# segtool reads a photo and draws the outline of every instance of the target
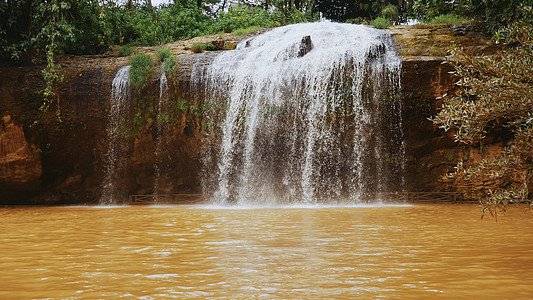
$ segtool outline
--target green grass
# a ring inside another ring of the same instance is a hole
[[[166,73],[168,77],[173,78],[176,70],[177,62],[176,58],[172,56],[165,58],[162,65],[163,67],[164,72]]]
[[[391,26],[391,22],[389,20],[382,17],[378,17],[370,22],[370,25],[376,28],[381,29],[385,29]]]
[[[244,28],[240,28],[233,31],[232,34],[236,35],[237,36],[243,36],[248,34],[259,30],[265,27],[256,26],[252,26],[250,27]]]
[[[156,55],[162,63],[165,59],[169,58],[171,55],[171,50],[167,48],[163,48],[156,51]]]
[[[444,15],[440,15],[433,18],[428,21],[427,24],[451,24],[460,23],[466,20],[454,14],[446,14]]]
[[[119,48],[119,56],[123,57],[126,56],[130,56],[133,52],[134,49],[132,45],[128,44],[126,45],[124,45]]]
[[[208,43],[198,42],[197,43],[193,43],[190,48],[191,51],[195,53],[201,53],[205,51],[208,46]]]

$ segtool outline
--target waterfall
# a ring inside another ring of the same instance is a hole
[[[155,172],[154,187],[154,194],[164,194],[165,192],[162,186],[162,175],[168,172],[168,162],[169,160],[167,148],[168,148],[170,133],[164,121],[169,118],[168,79],[163,71],[160,80],[160,89],[158,105],[156,135],[156,145],[154,171]]]
[[[401,60],[394,50],[389,32],[360,25],[320,22],[280,27],[239,43],[237,50],[222,52],[210,65],[193,68],[192,76],[197,85],[203,86],[211,109],[209,119],[212,125],[204,153],[204,190],[212,195],[215,204],[263,205],[297,203],[312,204],[326,202],[372,202],[374,193],[396,191],[401,188],[401,176],[403,165],[403,135],[401,131],[401,104],[399,100]]]
[[[109,119],[107,129],[107,138],[108,144],[105,159],[105,173],[100,204],[108,205],[117,203],[117,199],[119,194],[119,187],[118,180],[121,174],[125,169],[125,161],[120,159],[124,152],[124,140],[121,135],[121,122],[128,112],[128,100],[130,96],[129,74],[130,66],[124,66],[118,70],[112,82],[111,101],[109,113]]]

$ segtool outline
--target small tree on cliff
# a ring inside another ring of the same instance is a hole
[[[449,61],[455,68],[455,73],[459,79],[458,84],[463,88],[460,94],[445,100],[441,111],[432,121],[445,130],[454,129],[456,142],[482,147],[484,139],[488,133],[498,130],[509,133],[510,139],[503,151],[496,156],[469,163],[459,162],[454,173],[446,175],[459,187],[466,187],[475,182],[483,184],[481,201],[484,213],[489,212],[494,216],[508,204],[524,202],[531,204],[530,182],[533,174],[533,26],[525,23],[516,23],[498,32],[495,37],[497,41],[505,44],[505,49],[495,55],[471,56],[459,49],[454,50]]]

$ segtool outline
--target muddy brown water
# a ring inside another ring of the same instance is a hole
[[[206,206],[53,207],[0,208],[0,299],[159,299],[164,298],[191,299],[345,299],[382,297],[395,299],[428,298],[524,299],[533,298],[533,214],[514,207],[496,223],[490,217],[480,221],[480,210],[474,205],[415,205],[417,206],[232,209],[218,209]]]

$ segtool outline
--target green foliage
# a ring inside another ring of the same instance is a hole
[[[133,115],[131,119],[127,119],[123,118],[120,123],[120,133],[123,137],[128,138],[133,138],[141,133],[143,129],[149,128],[153,123],[156,118],[156,110],[153,105],[153,99],[147,95],[139,95],[134,98],[134,110]]]
[[[378,17],[370,22],[370,25],[376,28],[383,29],[385,29],[391,26],[391,22],[389,20],[382,17]]]
[[[460,23],[465,21],[465,19],[456,15],[450,13],[450,14],[441,15],[434,17],[427,22],[429,24],[451,24]]]
[[[173,56],[172,56],[165,58],[165,60],[163,62],[162,67],[164,71],[169,78],[174,78],[177,65],[177,61],[175,57]]]
[[[496,39],[507,46],[502,52],[493,55],[471,56],[459,49],[454,50],[449,61],[455,68],[455,73],[459,79],[458,83],[462,88],[462,93],[446,99],[440,112],[432,121],[445,130],[454,129],[456,141],[469,145],[482,147],[484,138],[495,131],[504,132],[512,136],[507,146],[501,153],[476,161],[468,160],[468,165],[461,161],[456,167],[456,171],[446,176],[458,187],[468,189],[476,188],[481,197],[483,211],[494,215],[508,204],[524,202],[531,204],[531,195],[528,189],[533,173],[533,26],[525,23],[516,23],[499,31]]]
[[[137,54],[133,55],[130,61],[131,68],[129,74],[129,81],[132,86],[138,91],[140,91],[146,87],[149,81],[152,70],[152,59],[149,55],[142,53]]]
[[[56,92],[57,84],[61,82],[64,78],[61,72],[61,65],[55,61],[56,53],[60,52],[63,46],[74,38],[73,29],[67,19],[68,12],[71,7],[70,2],[56,0],[46,3],[42,3],[34,1],[21,1],[20,4],[25,5],[35,10],[31,20],[28,24],[29,36],[18,31],[21,29],[16,27],[17,23],[17,17],[22,18],[23,16],[17,15],[6,24],[2,24],[2,28],[12,29],[15,32],[7,32],[2,29],[0,32],[9,35],[1,40],[4,44],[2,45],[3,51],[11,51],[11,57],[18,59],[22,53],[31,49],[35,49],[37,53],[45,56],[45,67],[41,70],[43,77],[45,86],[41,93],[43,100],[40,110],[44,115],[52,104],[56,104],[56,115],[58,120],[61,121],[60,100]],[[11,44],[5,44],[5,43],[20,34],[23,38]],[[4,3],[0,8],[5,11]],[[32,28],[32,24],[38,25]]]
[[[399,12],[398,7],[394,6],[396,5],[388,4],[389,5],[385,6],[381,12],[381,16],[386,19],[390,21],[391,24],[398,24],[399,20]]]
[[[521,21],[532,24],[533,20],[533,15],[531,9],[532,4],[531,0],[517,0],[497,1],[475,0],[460,0],[456,1],[438,0],[415,0],[412,6],[411,15],[426,22],[436,17],[449,14],[478,21],[489,33],[495,33],[501,28],[516,21]]]
[[[322,16],[333,21],[344,22],[348,20],[361,20],[356,23],[362,23],[363,20],[371,20],[381,16],[387,19],[392,23],[396,23],[400,21],[405,21],[407,17],[409,9],[413,2],[411,1],[385,0],[315,0],[315,11],[320,12]]]
[[[344,22],[351,24],[367,24],[367,20],[366,19],[361,17],[357,17],[357,18],[348,19]]]
[[[256,26],[251,26],[253,27],[242,28],[236,29],[231,33],[237,36],[243,36],[249,34],[253,32],[255,32],[263,28],[264,27]]]
[[[201,12],[203,11],[198,7],[194,1],[183,1],[173,5],[169,6],[156,12],[154,17],[140,16],[138,24],[135,28],[138,36],[136,39],[137,43],[145,45],[157,45],[187,38],[198,36],[209,33],[209,29],[214,20]]]
[[[207,50],[207,51],[211,51],[222,50],[221,48],[220,50],[220,45],[216,42],[208,42],[210,43],[202,42],[197,42],[192,44],[190,50],[195,53],[201,53]]]
[[[204,52],[207,48],[208,47],[208,43],[200,42],[196,42],[191,45],[190,50],[195,53],[200,53]]]
[[[319,19],[317,13],[314,13],[310,10],[303,12],[295,8],[282,9],[274,10],[272,14],[273,23],[271,27],[283,26],[285,25],[299,23],[318,21]]]
[[[244,6],[237,7],[231,7],[227,13],[222,12],[213,26],[211,32],[224,32],[229,33],[241,28],[258,27],[273,27],[273,21],[267,10],[256,7],[253,8]]]
[[[23,58],[31,58],[39,62],[46,61],[46,65],[43,69],[43,76],[45,87],[42,92],[43,102],[41,110],[44,114],[52,104],[57,104],[57,114],[59,119],[59,99],[55,91],[57,84],[63,80],[61,65],[56,62],[56,56],[64,53],[79,54],[96,54],[104,51],[113,45],[123,45],[119,50],[119,55],[128,56],[133,53],[132,46],[151,46],[172,42],[205,34],[234,31],[238,34],[244,34],[258,28],[279,26],[291,23],[308,21],[317,19],[312,10],[313,1],[278,1],[261,3],[263,7],[249,7],[245,5],[219,13],[205,10],[207,4],[217,3],[217,1],[180,0],[170,4],[157,7],[150,5],[150,1],[128,1],[124,6],[118,1],[88,0],[5,0],[0,2],[0,57]],[[132,60],[132,85],[137,89],[142,89],[146,84],[147,69],[143,65],[135,66],[136,60],[143,61],[138,57]],[[167,61],[167,54],[160,53],[159,60],[164,61],[169,71],[176,63],[171,60]],[[220,45],[207,44],[205,50],[219,50]],[[227,2],[223,2],[221,6],[223,11]],[[228,44],[226,48],[231,49],[232,45]]]
[[[296,3],[279,1],[279,2],[264,3],[263,7],[249,7],[245,5],[232,8],[219,14],[215,12],[208,13],[203,9],[205,1],[182,0],[165,6],[154,7],[143,1],[134,1],[135,5],[119,5],[117,1],[85,0],[56,0],[44,2],[37,0],[0,0],[0,13],[7,18],[0,19],[0,45],[2,52],[16,58],[35,49],[40,50],[45,45],[42,37],[50,33],[50,26],[54,26],[61,34],[54,37],[55,53],[90,54],[100,53],[112,45],[126,45],[153,46],[206,34],[238,31],[240,35],[248,31],[244,28],[261,28],[317,20],[316,14],[312,11],[312,2],[300,1]],[[44,30],[49,32],[39,36],[39,32]]]
[[[464,7],[457,2],[459,1],[433,0],[415,0],[412,7],[412,12],[413,16],[420,20],[427,21],[438,16],[453,13],[462,14],[461,8]]]
[[[134,50],[133,46],[129,44],[125,45],[124,45],[119,48],[119,56],[123,57],[125,56],[129,56],[133,54]]]
[[[156,51],[156,55],[161,62],[164,62],[167,58],[171,57],[171,50],[167,48],[161,48],[163,49],[159,49]]]

